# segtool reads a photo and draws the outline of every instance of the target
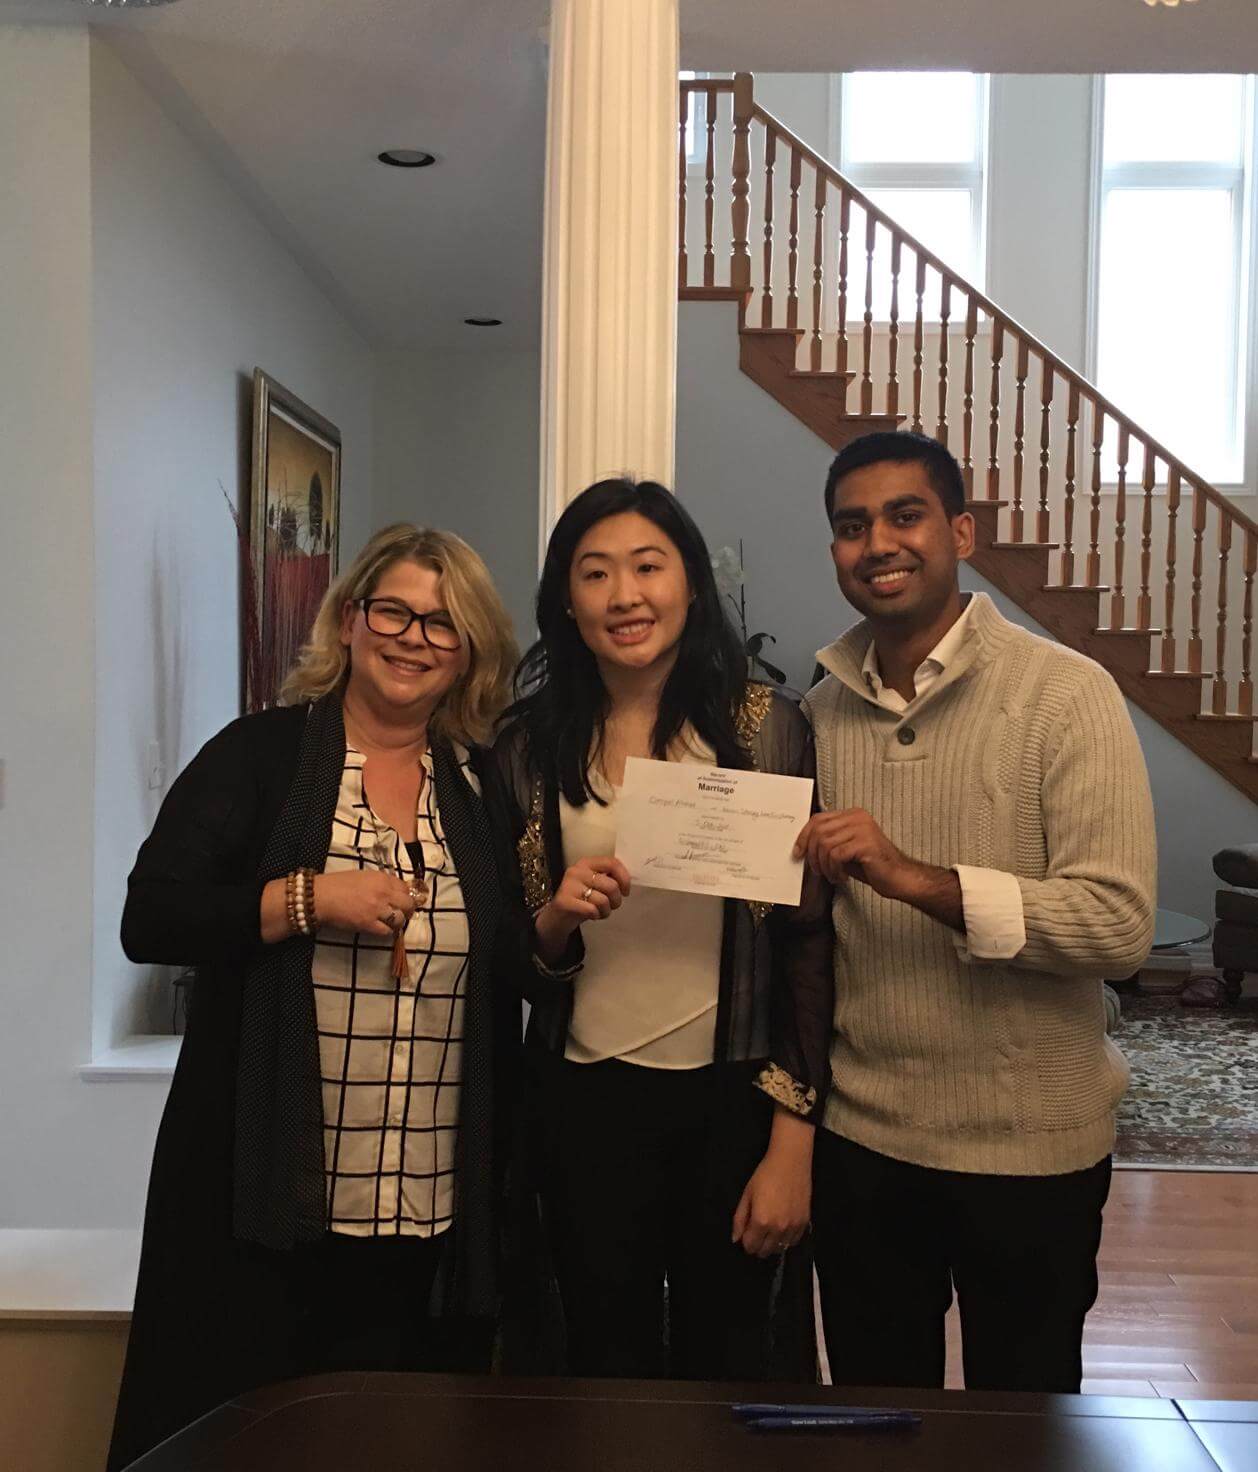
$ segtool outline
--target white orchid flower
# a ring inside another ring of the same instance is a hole
[[[731,546],[723,546],[713,553],[710,560],[714,576],[719,592],[724,596],[733,597],[743,585],[744,577],[742,561],[738,551]]]

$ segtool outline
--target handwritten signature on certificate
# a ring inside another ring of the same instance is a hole
[[[693,763],[629,758],[616,810],[617,830],[616,855],[625,863],[634,882],[657,888],[792,905],[800,901],[804,862],[792,858],[793,841],[810,816],[814,783],[807,779],[706,766]]]

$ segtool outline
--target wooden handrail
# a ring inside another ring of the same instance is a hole
[[[902,426],[929,434],[958,455],[968,500],[993,508],[983,519],[983,571],[1068,642],[1107,659],[1127,694],[1170,723],[1258,721],[1254,711],[1258,522],[1180,460],[1061,357],[900,225],[828,161],[756,102],[749,72],[681,83],[678,265],[682,295],[740,299],[744,369],[835,447],[872,428]],[[1217,724],[1187,741],[1252,796],[1258,792],[1254,768],[1227,765],[1258,758],[1251,743],[1257,727]],[[1131,685],[1147,674],[1198,680],[1191,684]],[[1095,606],[1057,595],[1095,592]],[[979,341],[979,315],[990,323],[990,343]],[[702,282],[690,283],[702,242]],[[704,97],[702,133],[693,99]]]
[[[892,240],[911,250],[917,259],[935,269],[951,289],[960,289],[1001,329],[1024,345],[1071,388],[1117,425],[1119,432],[1134,439],[1201,494],[1211,504],[1248,533],[1258,536],[1258,524],[1110,401],[1097,388],[1001,308],[992,299],[950,268],[942,259],[907,232],[819,154],[758,104],[753,102],[752,116],[775,136],[777,145],[785,145],[809,164],[891,233]],[[684,87],[710,87],[711,83],[682,83]],[[732,93],[735,86],[732,82],[724,89]]]

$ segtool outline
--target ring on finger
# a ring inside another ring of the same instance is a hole
[[[581,899],[584,902],[588,902],[591,896],[594,892],[594,887],[591,885],[587,885],[582,892]]]
[[[420,903],[423,897],[422,891],[414,884],[408,886],[408,894],[412,902],[416,905]]]

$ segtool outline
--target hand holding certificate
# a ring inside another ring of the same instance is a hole
[[[799,904],[804,866],[792,853],[794,841],[812,811],[812,780],[677,762],[628,758],[618,803],[616,854],[637,883],[657,888],[790,905]]]

